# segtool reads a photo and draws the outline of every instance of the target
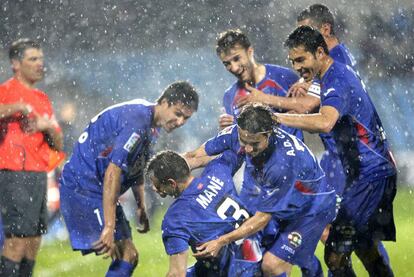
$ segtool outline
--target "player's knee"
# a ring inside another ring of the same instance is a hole
[[[270,253],[266,253],[263,258],[262,264],[261,266],[264,276],[278,276],[286,272],[286,273],[290,272],[290,268],[291,268],[290,264],[279,258]]]

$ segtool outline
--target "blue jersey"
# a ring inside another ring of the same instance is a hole
[[[264,92],[264,93],[276,96],[286,97],[288,89],[298,80],[298,76],[291,70],[277,65],[265,64],[266,74],[263,80],[262,80],[255,85],[255,88]],[[228,89],[226,91],[223,98],[223,103],[226,113],[232,115],[236,118],[240,112],[240,108],[237,108],[237,103],[241,97],[247,95],[248,93],[241,82],[237,81]],[[281,128],[303,140],[303,135],[301,130],[285,126]],[[275,112],[285,112],[285,110],[281,110],[275,109]]]
[[[110,162],[116,165],[122,169],[121,184],[121,193],[125,192],[129,187],[142,179],[145,164],[149,157],[151,149],[151,144],[154,143],[158,133],[158,129],[154,129],[152,125],[154,114],[154,104],[141,99],[138,99],[112,106],[106,109],[93,118],[74,146],[73,153],[69,161],[64,167],[62,174],[61,185],[69,189],[75,190],[99,197],[102,197],[102,189],[105,172]]]
[[[333,47],[330,51],[329,49],[329,54],[334,60],[335,61],[348,65],[355,69],[356,64],[356,60],[350,52],[348,48],[342,43],[341,43]]]
[[[341,161],[347,177],[347,183],[358,181],[362,182],[373,181],[396,174],[396,169],[387,142],[382,124],[375,108],[361,80],[355,71],[349,66],[334,61],[321,80],[321,106],[332,106],[338,111],[340,116],[331,133],[335,143],[330,144],[329,141],[325,145],[330,153],[338,155]]]
[[[165,248],[168,255],[176,254],[187,250],[190,245],[195,252],[195,247],[203,243],[217,238],[222,235],[232,231],[250,215],[237,196],[232,177],[239,164],[239,157],[230,151],[227,151],[220,156],[209,163],[199,177],[195,178],[176,200],[170,206],[165,215],[162,225],[162,235]]]
[[[246,167],[245,171],[257,184],[260,191],[256,204],[259,211],[272,213],[273,217],[277,220],[290,220],[302,216],[313,215],[329,208],[332,208],[335,202],[335,191],[331,186],[326,183],[325,176],[316,159],[304,143],[297,138],[277,128],[269,139],[269,145],[267,149],[257,157],[252,158],[246,155]],[[214,138],[210,139],[205,145],[206,152],[210,154],[225,149],[230,149],[241,152],[237,149],[238,134],[237,127],[233,126]]]
[[[342,195],[343,190],[346,182],[346,178],[341,161],[338,155],[334,152],[325,151],[321,159],[321,166],[325,172],[328,182],[335,185],[335,188],[338,194]],[[334,47],[329,51],[329,55],[336,61],[350,66],[354,69],[356,65],[356,61],[346,46],[342,42]],[[335,148],[335,140],[334,140],[331,132],[329,133],[320,133],[319,135],[324,145],[326,150],[331,148]],[[315,79],[312,84],[308,91],[309,94],[314,96],[320,98],[320,80]]]

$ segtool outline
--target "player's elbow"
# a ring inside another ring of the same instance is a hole
[[[323,133],[327,133],[331,132],[331,131],[333,128],[335,124],[325,120],[322,120],[320,123],[319,129],[318,132]]]

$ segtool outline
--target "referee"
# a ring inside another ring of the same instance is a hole
[[[44,77],[43,51],[37,42],[27,39],[21,39],[13,43],[9,51],[9,56],[14,74],[12,78],[0,85],[0,197],[1,216],[3,220],[5,239],[4,247],[0,262],[0,276],[31,276],[42,236],[46,231],[47,210],[46,205],[46,173],[50,166],[50,159],[56,151],[61,151],[63,146],[61,131],[55,119],[50,101],[47,95],[33,86]]]

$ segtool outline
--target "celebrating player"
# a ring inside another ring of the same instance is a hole
[[[343,197],[342,206],[331,230],[325,250],[325,257],[329,268],[334,276],[355,276],[350,264],[350,255],[354,250],[362,256],[370,259],[370,266],[365,265],[370,274],[377,276],[392,276],[391,269],[379,252],[378,245],[381,240],[395,240],[395,228],[393,217],[392,203],[396,192],[396,168],[385,135],[381,122],[373,104],[360,78],[351,67],[334,61],[329,55],[326,43],[322,35],[314,29],[308,26],[301,26],[291,33],[285,43],[289,50],[289,58],[292,62],[293,67],[308,81],[317,76],[321,81],[321,107],[319,113],[311,115],[292,115],[278,114],[278,121],[284,124],[313,132],[331,133],[336,144],[327,146],[331,154],[339,156],[346,176],[346,185]]]
[[[249,213],[237,196],[232,176],[240,164],[240,160],[235,153],[228,151],[210,162],[199,177],[190,176],[190,168],[183,157],[173,151],[166,151],[158,154],[148,163],[147,175],[152,182],[154,190],[163,197],[167,195],[176,198],[167,211],[162,224],[162,235],[165,248],[167,253],[170,257],[170,262],[168,276],[186,276],[188,253],[189,244],[194,252],[197,246],[205,242],[216,238],[237,228],[246,219],[250,217]],[[260,272],[261,253],[257,239],[252,238],[240,243],[232,243],[215,258],[199,259],[193,267],[189,269],[188,275],[203,276],[256,276],[255,274]]]
[[[141,232],[146,232],[150,229],[145,211],[144,200],[143,171],[150,154],[152,144],[155,140],[160,128],[170,132],[186,123],[198,107],[198,95],[193,86],[186,82],[175,82],[167,87],[155,104],[139,99],[134,100],[109,107],[93,118],[74,146],[72,157],[63,169],[60,185],[62,214],[69,232],[72,248],[86,254],[94,252],[99,255],[105,254],[113,259],[106,276],[130,276],[138,262],[138,253],[131,240],[131,233],[129,225],[118,202],[118,196],[131,187],[138,205],[137,214],[139,221],[144,227]]]
[[[231,242],[252,234],[262,229],[272,220],[278,221],[279,230],[271,242],[267,246],[267,251],[263,258],[262,269],[266,276],[271,276],[289,273],[293,264],[300,265],[304,276],[320,276],[322,272],[320,266],[314,262],[314,251],[324,228],[335,216],[335,192],[326,182],[325,177],[314,156],[302,141],[278,128],[272,122],[272,112],[268,107],[253,105],[246,105],[237,119],[237,126],[230,127],[205,144],[206,153],[218,152],[227,149],[246,154],[246,172],[259,186],[261,191],[258,197],[257,212],[240,227],[231,233],[221,236],[216,240],[204,244],[197,248],[200,252],[195,254],[196,257],[216,256],[221,248]],[[241,151],[236,150],[238,142],[242,147]]]

